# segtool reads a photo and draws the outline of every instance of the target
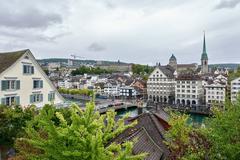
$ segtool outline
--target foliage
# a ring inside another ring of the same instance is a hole
[[[23,135],[24,133],[24,129],[22,128],[26,126],[26,122],[31,120],[34,116],[35,108],[33,107],[29,107],[23,110],[21,107],[17,106],[6,106],[0,105],[0,144],[4,146],[13,146],[14,141],[17,137]]]
[[[135,125],[135,123],[128,125],[123,124],[126,117],[115,122],[115,112],[111,111],[107,112],[104,116],[95,111],[93,101],[87,104],[85,112],[76,105],[72,105],[69,110],[70,116],[70,121],[66,120],[61,111],[57,111],[54,107],[46,106],[40,112],[33,120],[29,122],[25,130],[27,134],[24,138],[19,139],[16,143],[19,153],[16,159],[31,159],[38,160],[36,159],[55,160],[120,160],[136,160],[143,159],[143,155],[132,155],[133,142],[126,142],[122,144],[110,143],[108,142],[126,129]],[[59,123],[56,123],[56,116]]]
[[[208,120],[206,124],[208,129],[204,132],[211,143],[212,147],[210,148],[209,155],[210,159],[218,159],[222,160],[224,159],[228,159],[232,160],[239,159],[240,155],[240,103],[240,99],[238,99],[237,103],[233,104],[229,103],[225,105],[225,110],[221,110],[218,108],[214,108],[214,117]]]
[[[82,95],[93,96],[94,92],[92,90],[86,89],[69,89],[61,88],[57,90],[59,91],[59,93],[67,94],[78,95]]]
[[[154,69],[154,68],[147,65],[133,64],[132,66],[132,70],[133,74],[144,75],[149,75]]]
[[[81,67],[77,69],[72,71],[71,73],[74,77],[76,75],[91,74],[99,74],[97,75],[101,74],[104,74],[109,73],[109,74],[113,72],[110,70],[102,69],[98,67],[93,67],[81,66]]]
[[[171,151],[170,158],[174,160],[179,159],[187,160],[192,159],[196,160],[199,159],[199,160],[204,159],[206,153],[209,148],[209,143],[206,138],[203,134],[199,129],[195,128],[188,124],[189,116],[185,114],[181,115],[182,114],[173,113],[172,111],[171,116],[169,123],[172,126],[170,130],[169,129],[165,135],[167,139],[166,143]]]

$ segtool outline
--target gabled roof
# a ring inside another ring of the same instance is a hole
[[[156,66],[169,78],[174,78],[174,74],[173,74],[175,70],[174,68],[169,65],[165,66]]]
[[[169,155],[169,151],[167,147],[164,142],[165,138],[164,137],[164,132],[169,129],[170,126],[166,120],[166,117],[160,114],[150,112],[146,113],[143,113],[140,115],[134,118],[129,119],[127,123],[130,123],[135,120],[138,122],[136,126],[127,129],[115,138],[111,142],[121,143],[127,140],[131,140],[137,138],[137,142],[134,145],[133,150],[134,154],[144,153],[148,153],[148,156],[144,159],[149,160],[155,160],[166,159]]]
[[[30,50],[28,49],[24,49],[26,50],[23,50],[11,52],[0,53],[0,73],[1,73],[11,66],[12,65],[21,57],[28,51]]]

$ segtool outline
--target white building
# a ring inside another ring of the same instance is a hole
[[[158,64],[154,70],[150,75],[147,82],[147,88],[148,100],[151,101],[159,103],[173,103],[174,99],[175,84],[174,77],[173,72],[174,74],[174,69],[170,66],[160,66],[160,64]]]
[[[127,86],[123,86],[121,87],[120,88],[120,96],[128,98],[133,98],[137,96],[137,92],[133,87]]]
[[[200,77],[196,75],[180,75],[176,78],[175,97],[175,102],[176,104],[187,105],[195,105],[203,103],[203,90],[202,81]]]
[[[24,106],[22,107],[32,104],[36,105],[37,107],[41,107],[45,104],[49,104],[53,102],[53,103],[58,104],[63,102],[63,98],[56,89],[48,78],[44,71],[41,68],[37,62],[29,49],[25,50],[5,53],[0,53],[0,95],[0,99],[1,99],[0,103],[6,105],[15,105],[13,104]]]
[[[231,102],[235,102],[237,99],[237,97],[240,92],[240,77],[238,78],[237,78],[231,81]]]
[[[109,82],[105,84],[104,87],[104,94],[108,96],[119,96],[120,94],[120,85],[115,83],[114,83]]]
[[[208,82],[208,84],[204,86],[205,90],[205,103],[209,105],[215,104],[213,105],[219,105],[223,106],[224,102],[225,102],[226,86],[225,84],[217,83],[213,83],[209,84]]]
[[[58,80],[58,84],[57,84],[59,88],[67,88],[65,89],[73,88],[73,86],[71,80],[66,78],[67,79],[64,79]]]

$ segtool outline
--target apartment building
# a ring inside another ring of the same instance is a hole
[[[240,92],[240,77],[238,78],[237,78],[231,81],[231,102],[235,102],[236,101],[238,96]]]

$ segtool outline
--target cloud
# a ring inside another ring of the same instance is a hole
[[[107,49],[102,45],[95,42],[91,44],[90,44],[88,48],[89,52],[90,51],[98,52],[103,51]]]
[[[214,8],[216,9],[231,8],[235,8],[240,2],[240,0],[221,0],[220,3]]]
[[[51,25],[55,24],[62,23],[62,18],[59,14],[53,13],[45,13],[36,8],[31,8],[31,9],[16,11],[15,12],[11,10],[1,10],[0,13],[0,25],[2,26],[14,28],[19,28],[17,29],[24,28],[44,28],[44,29]]]

